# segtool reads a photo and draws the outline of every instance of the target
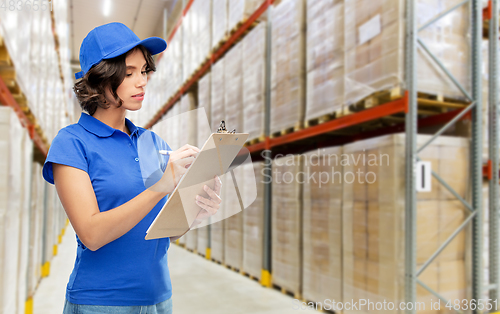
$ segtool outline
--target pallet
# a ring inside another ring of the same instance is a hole
[[[225,267],[235,272],[240,273],[240,269],[226,264],[224,264]]]
[[[402,97],[402,90],[399,86],[388,90],[377,91],[362,99],[353,104],[349,105],[349,111],[353,112],[357,112],[371,108],[383,104],[393,101]]]
[[[418,108],[417,113],[421,116],[430,116],[448,112],[452,110],[463,109],[470,103],[463,99],[456,99],[442,96],[444,95],[433,94],[422,92],[417,92],[417,98]],[[346,108],[344,108],[344,112],[335,112],[335,118],[336,118],[358,112],[394,101],[402,97],[403,93],[401,87],[398,87],[388,90],[377,91],[353,104],[350,105]],[[395,118],[399,116],[391,116]]]
[[[232,35],[238,31],[247,20],[248,19],[243,19],[245,20],[239,21],[237,25],[227,32],[225,36],[212,48],[211,52],[212,54],[216,52],[229,40]],[[243,39],[254,27],[258,25],[258,21],[254,21],[243,33],[242,36],[239,36],[236,41],[231,43],[231,47],[233,46]]]
[[[240,21],[229,31],[229,35],[231,36],[235,33],[246,23],[248,19],[246,18],[245,18]],[[258,21],[254,21],[248,28],[245,32],[244,35],[258,25]]]
[[[220,265],[225,266],[225,264],[220,261],[213,258],[210,259],[210,260],[215,263]]]
[[[245,145],[246,146],[254,145],[265,141],[265,135],[262,135],[256,138],[254,138],[246,142]]]
[[[270,135],[270,138],[274,138],[292,133],[303,129],[303,125],[302,122],[298,122],[294,125],[296,126],[286,128],[281,130],[282,131],[275,132]]]
[[[462,99],[456,99],[445,97],[442,95],[431,94],[422,92],[417,92],[417,101],[419,109],[435,111],[436,114],[446,112],[450,110],[462,109],[466,107],[469,103]]]
[[[249,274],[249,273],[242,271],[240,271],[240,275],[241,274],[246,277],[250,279],[260,283],[260,282],[259,278],[256,277]]]
[[[7,49],[2,40],[2,44],[0,46],[0,66],[12,66],[13,63],[7,50]]]
[[[349,106],[345,106],[341,109],[339,109],[334,112],[335,119],[336,118],[338,118],[354,114],[354,112],[350,110]]]
[[[0,75],[11,93],[15,96],[17,95],[21,95],[22,93],[21,89],[17,81],[16,73],[14,67],[10,66],[3,66],[0,70]],[[4,48],[0,48],[0,50],[2,49]],[[2,58],[0,55],[0,59]],[[1,60],[0,64],[2,64]]]
[[[280,291],[281,291],[281,293],[292,297],[299,300],[302,300],[302,296],[300,292],[294,292],[286,289],[278,285],[274,284],[272,284],[272,287],[277,290]]]
[[[212,55],[211,51],[208,55],[201,63],[197,68],[195,71],[195,73],[198,73],[201,69],[202,68],[208,63],[211,61],[213,53]]]
[[[307,128],[313,126],[314,126],[327,122],[331,120],[335,117],[335,113],[331,113],[333,114],[326,114],[316,118],[310,119],[306,121],[305,120],[304,127]]]
[[[186,246],[186,250],[192,253],[197,254],[197,250],[195,248],[194,250],[190,248],[187,248]]]
[[[229,39],[230,38],[229,35],[226,34],[212,49],[211,51],[212,55],[214,53],[222,47]]]

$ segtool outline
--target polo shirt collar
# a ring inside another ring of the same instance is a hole
[[[140,135],[139,130],[139,128],[134,125],[129,119],[125,118],[125,123],[129,130],[131,134],[131,136],[135,134],[133,133],[137,133],[137,135]]]
[[[82,112],[78,123],[89,132],[94,134],[99,137],[108,137],[112,135],[117,129],[111,127],[97,119],[84,112]],[[129,119],[125,118],[125,122],[132,135],[140,130],[129,120]]]

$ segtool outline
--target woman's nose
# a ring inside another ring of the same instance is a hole
[[[147,84],[147,75],[142,75],[142,73],[139,77],[137,84],[139,86],[146,86]]]

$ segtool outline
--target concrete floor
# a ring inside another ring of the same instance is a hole
[[[279,291],[262,287],[259,283],[203,258],[173,244],[169,250],[169,264],[173,289],[173,299],[174,313],[179,314],[203,313],[208,314],[253,314],[257,313],[262,314],[319,313],[312,310],[293,310],[293,297],[284,295]],[[74,264],[76,249],[76,244],[74,231],[69,224],[58,250],[58,254],[52,261],[50,275],[42,280],[35,294],[34,301],[34,314],[53,314],[62,313],[66,285]]]

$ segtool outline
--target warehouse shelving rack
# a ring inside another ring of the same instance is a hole
[[[45,135],[36,118],[28,106],[26,97],[20,88],[16,80],[15,69],[6,46],[0,36],[0,106],[8,106],[12,108],[20,121],[22,127],[26,128],[35,148],[33,152],[33,160],[43,164],[48,152],[50,146]],[[61,55],[59,39],[56,28],[54,11],[51,11],[51,29],[54,39],[57,56],[58,60],[59,76],[64,87],[64,79]],[[40,280],[50,275],[50,259],[47,255],[47,250],[45,238],[45,232],[43,232],[43,238],[41,251]],[[66,229],[69,223],[67,218],[65,224],[57,237],[57,243],[52,244],[52,256],[57,256],[58,246],[61,242]],[[33,313],[33,295],[27,295],[25,302],[25,313]],[[43,228],[47,228],[45,220],[46,218],[47,199],[48,190],[44,187],[44,223]],[[36,290],[40,282],[37,282],[35,289]]]
[[[488,91],[489,103],[488,127],[489,151],[488,169],[487,173],[489,192],[488,196],[489,208],[489,282],[485,289],[489,292],[489,298],[493,300],[498,300],[500,293],[500,280],[498,271],[499,259],[499,233],[498,229],[499,225],[499,195],[499,140],[498,136],[499,128],[499,83],[499,50],[500,46],[499,39],[499,0],[489,0],[485,18],[489,20],[488,31],[489,49],[488,53],[489,63],[489,87]]]
[[[498,0],[491,0],[487,9],[483,11],[480,0],[465,0],[434,18],[418,29],[416,23],[416,5],[414,0],[406,0],[406,25],[405,74],[406,90],[402,98],[356,113],[277,137],[270,138],[270,98],[272,6],[273,0],[266,0],[250,18],[230,37],[228,41],[212,54],[208,62],[203,65],[158,112],[145,127],[152,127],[195,82],[205,74],[210,68],[245,32],[262,14],[267,14],[266,88],[265,127],[265,138],[263,142],[247,146],[251,154],[261,153],[267,160],[271,160],[271,151],[282,148],[290,150],[287,145],[298,141],[315,139],[330,132],[343,129],[397,113],[405,113],[405,123],[372,132],[367,132],[345,137],[336,144],[341,144],[365,138],[403,131],[406,131],[405,244],[405,302],[416,302],[416,286],[420,285],[446,303],[448,301],[418,278],[423,271],[453,239],[461,231],[470,224],[472,228],[471,240],[472,248],[472,300],[484,299],[483,292],[488,290],[491,299],[499,299],[498,251],[499,184],[498,123],[499,108],[498,89],[498,50],[499,46],[498,21],[498,10]],[[470,210],[469,215],[459,227],[436,251],[420,269],[416,269],[416,164],[419,160],[418,153],[458,121],[466,118],[471,120],[471,154],[470,174],[472,185],[470,203],[461,197],[433,170],[432,175],[461,202]],[[429,26],[463,5],[470,5],[471,17],[471,67],[472,93],[468,92],[454,77],[418,36],[418,32]],[[441,114],[420,119],[417,116],[418,97],[417,93],[416,58],[418,46],[427,54],[464,95],[470,103],[464,108]],[[490,113],[489,136],[489,166],[483,168],[481,157],[482,134],[481,55],[481,41],[483,33],[483,17],[489,17],[490,60],[489,103]],[[266,182],[264,192],[264,246],[261,285],[271,287],[271,184]],[[483,284],[482,241],[482,221],[483,217],[482,188],[483,173],[488,175],[490,187],[489,201],[489,226],[490,231],[489,262],[490,276],[488,285]],[[421,147],[417,147],[416,140],[418,127],[443,125],[428,142]],[[263,168],[267,175],[272,175],[271,165],[266,163]],[[336,141],[317,141],[316,146],[332,144]],[[194,0],[190,0],[183,11],[184,17]],[[182,24],[182,17],[176,25],[175,30]],[[415,313],[415,310],[406,310],[407,313]]]
[[[449,301],[425,284],[418,277],[426,268],[453,239],[461,231],[468,225],[472,223],[472,292],[471,299],[478,300],[482,298],[483,286],[482,273],[483,269],[482,256],[482,170],[481,149],[482,139],[481,128],[482,122],[481,71],[482,8],[479,0],[464,1],[441,14],[418,29],[416,23],[416,6],[414,1],[407,0],[406,23],[406,86],[409,93],[409,109],[406,115],[406,160],[405,231],[405,296],[406,302],[416,302],[416,289],[417,283],[436,296],[446,304]],[[463,199],[438,175],[433,170],[432,175],[471,211],[464,221],[421,267],[417,271],[416,258],[416,237],[417,233],[416,216],[417,205],[416,186],[416,164],[419,159],[418,153],[457,121],[457,118],[471,110],[472,115],[472,130],[470,175],[472,183],[472,204]],[[417,91],[416,64],[417,44],[430,56],[452,82],[458,87],[471,103],[458,115],[447,123],[425,144],[417,148],[416,140],[417,134]],[[429,50],[425,44],[418,36],[418,32],[459,7],[470,3],[471,19],[471,39],[472,67],[471,71],[472,87],[472,95],[467,91]],[[406,311],[408,313],[415,313],[415,309]]]
[[[8,79],[14,83],[17,87],[15,80],[15,70],[6,47],[1,38],[0,39],[0,57],[1,61],[7,65],[7,70],[4,69],[0,70],[0,104],[11,107],[19,118],[21,125],[27,129],[32,140],[38,151],[37,157],[40,154],[40,161],[43,161],[48,153],[49,145],[43,131],[38,124],[36,118],[26,104],[26,99],[21,90],[19,95],[14,96],[7,86],[7,85],[4,79]],[[51,9],[51,30],[53,35],[58,61],[59,76],[62,82],[62,86],[64,86],[64,79],[60,49],[59,37],[57,32],[54,11]],[[8,77],[4,77],[6,72]]]

